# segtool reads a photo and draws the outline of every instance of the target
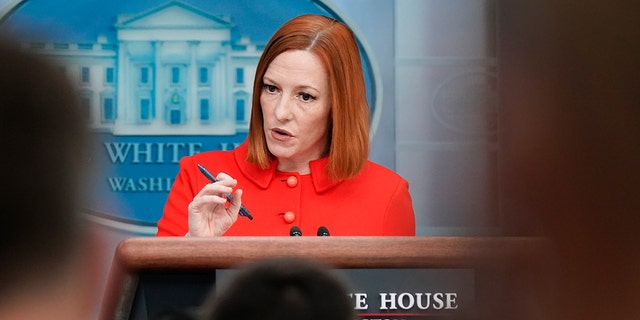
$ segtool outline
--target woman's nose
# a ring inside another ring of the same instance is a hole
[[[293,102],[292,99],[286,97],[288,96],[283,96],[276,102],[275,111],[274,113],[277,119],[281,121],[286,120],[291,120],[292,116],[292,106]]]

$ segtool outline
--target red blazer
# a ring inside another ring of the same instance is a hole
[[[288,236],[291,226],[299,226],[304,236],[316,236],[319,226],[325,226],[332,236],[378,236],[415,235],[415,220],[407,181],[389,169],[368,161],[363,171],[355,178],[339,181],[332,181],[325,174],[326,158],[310,162],[311,173],[306,175],[276,171],[277,161],[268,169],[263,170],[245,161],[248,151],[245,143],[232,151],[218,151],[206,152],[182,158],[180,162],[180,170],[170,192],[162,217],[158,223],[158,236],[184,236],[188,231],[187,209],[194,196],[209,182],[196,167],[200,163],[215,176],[220,172],[225,172],[238,181],[236,188],[243,189],[242,204],[252,213],[253,221],[241,216],[224,235],[243,236]],[[295,220],[288,222],[284,217],[285,212],[293,212]]]

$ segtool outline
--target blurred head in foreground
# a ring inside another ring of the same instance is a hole
[[[214,320],[248,319],[275,320],[313,320],[317,319],[352,320],[356,318],[346,289],[343,284],[342,280],[325,267],[309,261],[291,258],[280,258],[260,261],[250,265],[238,272],[230,282],[216,293],[215,298],[205,305],[205,319]]]
[[[12,40],[2,37],[0,41],[0,149],[3,155],[0,159],[0,199],[2,206],[0,217],[0,311],[3,319],[87,319],[95,305],[95,269],[85,263],[90,260],[88,235],[80,217],[79,207],[88,147],[85,122],[78,107],[74,90],[57,68],[41,58],[22,52]]]
[[[525,233],[533,221],[542,225],[541,232],[551,240],[555,254],[546,284],[539,277],[532,289],[547,301],[534,307],[547,319],[613,319],[632,318],[639,313],[634,306],[640,299],[640,236],[640,116],[640,30],[637,26],[639,2],[627,0],[613,2],[589,1],[533,1],[517,0],[503,2],[501,63],[504,146],[503,157],[505,184],[510,196],[505,202],[505,210],[513,219],[510,226],[518,234]]]

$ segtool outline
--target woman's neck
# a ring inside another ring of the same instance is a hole
[[[297,172],[300,174],[310,174],[311,172],[309,164],[309,161],[299,161],[299,162],[289,159],[278,159],[277,170],[283,172]]]

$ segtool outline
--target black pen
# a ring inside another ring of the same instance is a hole
[[[205,168],[202,165],[198,164],[197,165],[199,169],[205,177],[213,183],[218,182],[218,179],[217,179]],[[253,218],[247,209],[242,205],[241,206],[239,211],[239,215],[247,217],[249,220],[253,220]],[[229,194],[225,194],[225,196],[230,203],[233,197]]]

